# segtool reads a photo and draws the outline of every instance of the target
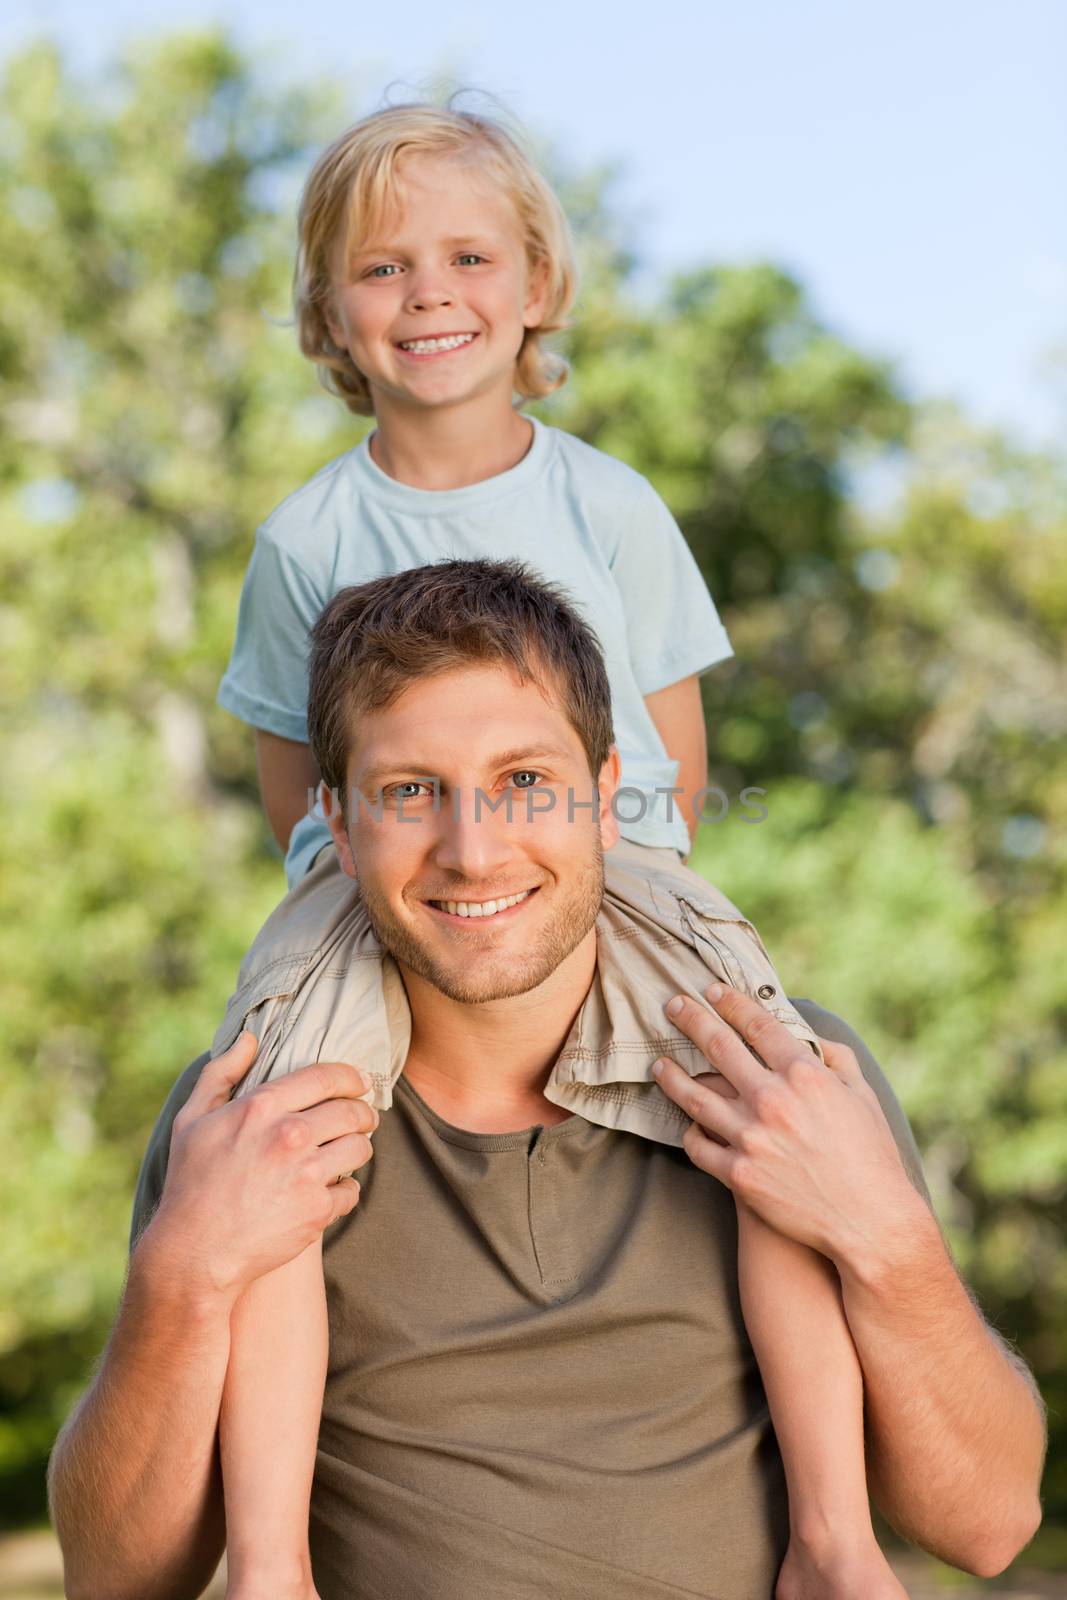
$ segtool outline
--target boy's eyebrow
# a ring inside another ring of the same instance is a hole
[[[465,244],[488,243],[496,243],[496,237],[491,233],[482,233],[453,236],[442,241],[447,245],[454,248]]]
[[[441,241],[446,247],[451,249],[478,244],[496,246],[499,241],[492,234],[481,233],[451,236]],[[388,241],[379,243],[363,244],[354,248],[349,254],[349,260],[356,261],[372,255],[386,255],[399,253],[398,246]]]
[[[383,786],[386,781],[431,781],[435,778],[434,763],[401,762],[375,765],[360,775],[359,790],[364,793]],[[573,760],[573,752],[557,746],[538,745],[517,747],[494,754],[484,763],[487,768],[519,767],[525,764],[547,759]]]

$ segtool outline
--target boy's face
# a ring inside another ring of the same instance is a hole
[[[343,869],[358,880],[375,932],[399,963],[455,1001],[477,1004],[526,993],[544,982],[592,931],[603,894],[602,852],[619,838],[611,803],[620,776],[614,748],[599,775],[599,796],[595,801],[588,759],[578,734],[556,701],[506,667],[476,664],[415,682],[390,707],[358,715],[348,766],[347,824],[329,795],[324,800]]]
[[[523,240],[511,203],[476,165],[438,157],[416,157],[402,166],[400,209],[384,221],[380,237],[361,242],[350,260],[343,261],[343,240],[337,241],[329,328],[334,342],[346,349],[369,386],[378,420],[392,407],[405,410],[454,406],[497,391],[511,403],[515,363],[526,329],[538,325],[543,314],[544,284],[529,281]]]

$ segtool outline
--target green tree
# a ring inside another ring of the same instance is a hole
[[[0,1465],[9,1517],[40,1513],[46,1449],[108,1326],[122,1276],[130,1191],[148,1129],[175,1071],[208,1042],[250,935],[281,893],[282,875],[257,806],[249,733],[213,707],[254,527],[279,499],[357,438],[361,425],[319,392],[286,324],[292,203],[310,152],[353,109],[323,86],[279,87],[219,35],[167,38],[129,57],[101,84],[75,82],[53,47],[36,47],[8,64],[0,110],[0,696],[6,736],[0,862],[0,1202],[9,1225],[0,1244]],[[1062,1251],[1067,1165],[1062,818],[1067,780],[1063,626],[1067,597],[1063,464],[1026,457],[947,414],[915,415],[884,366],[840,342],[812,313],[801,286],[772,266],[718,267],[680,278],[651,305],[634,294],[626,227],[610,203],[610,174],[562,175],[586,266],[584,294],[568,345],[575,376],[544,413],[648,474],[675,510],[729,623],[739,660],[706,680],[714,775],[735,802],[727,819],[701,836],[697,862],[758,920],[790,982],[848,1016],[882,1057],[916,1124],[942,1214],[983,1301],[1038,1368],[1062,1436],[1067,1366],[1058,1336],[1067,1302]],[[856,503],[855,471],[873,455],[896,463],[900,502],[876,517]],[[746,827],[735,801],[743,782],[766,788],[767,821]],[[1067,1480],[1051,1476],[1049,1505],[1067,1508]]]
[[[211,704],[234,625],[236,592],[254,526],[283,494],[351,439],[347,420],[316,394],[285,326],[290,241],[280,213],[331,105],[308,91],[269,92],[225,40],[209,36],[171,39],[129,58],[103,86],[77,85],[52,47],[36,47],[8,65],[0,115],[0,347],[5,393],[0,440],[0,696],[5,726],[4,818],[0,839],[0,1205],[8,1222],[0,1249],[5,1294],[0,1316],[0,1464],[10,1478],[6,1515],[41,1511],[42,1463],[56,1426],[108,1324],[121,1279],[131,1180],[168,1078],[210,1039],[250,934],[278,897],[283,882],[257,811],[249,737]]]

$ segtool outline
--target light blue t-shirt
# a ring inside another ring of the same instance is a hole
[[[294,741],[306,742],[308,632],[323,608],[340,588],[442,559],[519,559],[546,580],[562,587],[595,631],[603,650],[612,693],[614,725],[626,794],[616,804],[622,834],[634,842],[689,851],[688,833],[680,807],[654,791],[675,784],[678,763],[670,759],[642,698],[731,656],[729,640],[694,560],[672,516],[647,480],[628,466],[568,434],[531,418],[534,431],[530,450],[514,468],[487,480],[457,489],[427,491],[399,483],[373,463],[366,439],[323,469],[279,506],[260,528],[242,591],[234,651],[218,693],[219,703],[250,725]],[[285,867],[290,884],[300,880],[330,836],[321,813],[300,819],[290,841]]]

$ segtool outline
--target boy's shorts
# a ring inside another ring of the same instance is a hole
[[[597,1124],[680,1146],[690,1118],[661,1092],[650,1071],[659,1056],[671,1057],[694,1075],[715,1070],[697,1046],[671,1024],[664,1005],[677,992],[700,998],[711,981],[720,980],[755,998],[821,1058],[817,1037],[788,999],[756,930],[721,893],[683,865],[675,852],[621,841],[604,855],[605,893],[596,924],[597,966],[594,980],[543,1091],[548,1100]],[[366,1072],[372,1083],[366,1097],[381,1112],[392,1106],[392,1087],[403,1069],[410,1042],[410,1009],[398,967],[377,941],[356,884],[343,874],[332,846],[271,914],[241,966],[239,980],[211,1049],[218,1056],[248,1027],[260,1040],[256,1060],[235,1094],[245,1094],[266,1081],[318,1060],[346,1061]]]

